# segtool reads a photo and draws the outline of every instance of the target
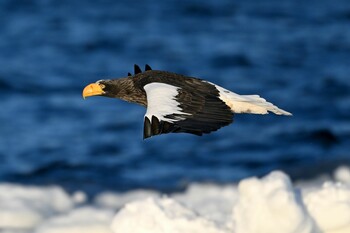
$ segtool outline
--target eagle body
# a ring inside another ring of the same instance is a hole
[[[269,111],[279,115],[292,115],[289,113],[279,108],[257,95],[240,95],[225,89],[219,86],[204,80],[165,71],[153,70],[146,64],[146,71],[142,72],[139,67],[135,64],[135,74],[119,79],[100,80],[95,83],[86,86],[83,92],[83,98],[96,95],[117,98],[144,106],[147,110],[144,119],[144,139],[152,136],[169,133],[189,133],[200,136],[217,130],[232,123],[234,113],[267,114]]]

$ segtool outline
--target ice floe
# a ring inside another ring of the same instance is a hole
[[[70,195],[59,186],[43,187],[0,183],[0,233],[7,233],[114,233],[214,233],[350,233],[350,184],[349,180],[350,168],[343,165],[334,172],[334,177],[327,176],[311,181],[293,184],[285,173],[277,171],[273,172],[262,178],[253,177],[245,179],[237,184],[226,185],[208,184],[192,184],[183,192],[166,195],[156,191],[144,190],[134,190],[129,192],[121,193],[106,191],[97,195],[91,201],[87,202],[86,194],[80,191]]]

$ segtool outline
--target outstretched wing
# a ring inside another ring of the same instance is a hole
[[[157,82],[153,82],[143,86],[147,96],[147,111],[144,120],[144,139],[156,135],[168,133],[179,133],[181,132],[194,134],[199,136],[203,134],[215,131],[222,127],[232,123],[233,114],[229,107],[220,99],[218,90],[210,84],[203,82],[198,86],[198,82],[196,88],[184,86],[180,87],[169,84]]]

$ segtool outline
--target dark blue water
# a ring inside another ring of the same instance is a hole
[[[256,1],[234,1],[228,0],[192,1],[113,1],[31,0],[25,1],[1,0],[0,8],[0,181],[36,184],[59,184],[71,190],[80,189],[92,192],[104,189],[123,190],[135,188],[152,188],[171,191],[183,188],[187,183],[195,181],[233,182],[248,176],[265,174],[274,169],[282,169],[295,178],[304,178],[330,171],[339,164],[350,163],[350,4],[349,0],[282,1],[278,0]],[[148,63],[155,69],[161,69],[203,78],[241,94],[259,94],[280,107],[294,113],[293,117],[242,115],[236,115],[234,124],[210,135],[199,137],[183,134],[169,134],[142,141],[143,116],[146,111],[142,107],[107,98],[90,98],[84,102],[80,93],[86,84],[107,77],[121,77],[132,71],[134,62],[141,65]]]

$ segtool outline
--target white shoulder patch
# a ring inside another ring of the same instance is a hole
[[[145,116],[151,121],[153,116],[157,117],[161,121],[172,122],[181,120],[185,119],[181,117],[177,117],[173,119],[165,118],[165,116],[174,114],[191,115],[183,112],[175,98],[178,94],[179,87],[174,86],[167,84],[154,82],[146,85],[145,84],[144,88],[146,92],[147,100],[147,110]]]

